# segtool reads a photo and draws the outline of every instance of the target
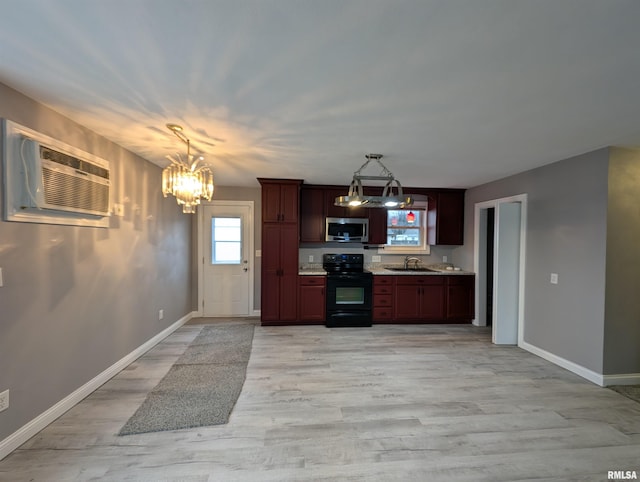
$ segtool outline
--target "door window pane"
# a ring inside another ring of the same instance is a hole
[[[242,260],[242,229],[241,218],[237,217],[213,217],[211,226],[212,242],[211,250],[212,254],[211,259],[211,264],[240,264]]]

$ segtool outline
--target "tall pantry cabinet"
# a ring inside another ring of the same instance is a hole
[[[297,296],[299,221],[299,205],[301,180],[257,178],[262,188],[262,231],[261,318],[262,324],[276,324],[297,320]]]

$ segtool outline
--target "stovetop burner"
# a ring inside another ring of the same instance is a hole
[[[361,254],[323,254],[323,267],[328,274],[335,273],[361,273],[365,272],[364,267],[364,256]]]

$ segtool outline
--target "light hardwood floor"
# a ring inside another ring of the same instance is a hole
[[[610,390],[599,387],[518,348],[493,346],[487,329],[464,326],[424,325],[377,325],[371,328],[328,329],[322,326],[256,327],[245,386],[227,425],[121,437],[116,434],[203,326],[186,324],[0,463],[0,481],[293,481],[488,481],[543,480],[606,481],[608,470],[635,470],[640,478],[640,405]]]

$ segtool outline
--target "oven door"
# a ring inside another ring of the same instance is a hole
[[[326,309],[327,319],[326,326],[330,327],[347,326],[372,326],[372,277],[370,273],[327,275],[326,296]]]

